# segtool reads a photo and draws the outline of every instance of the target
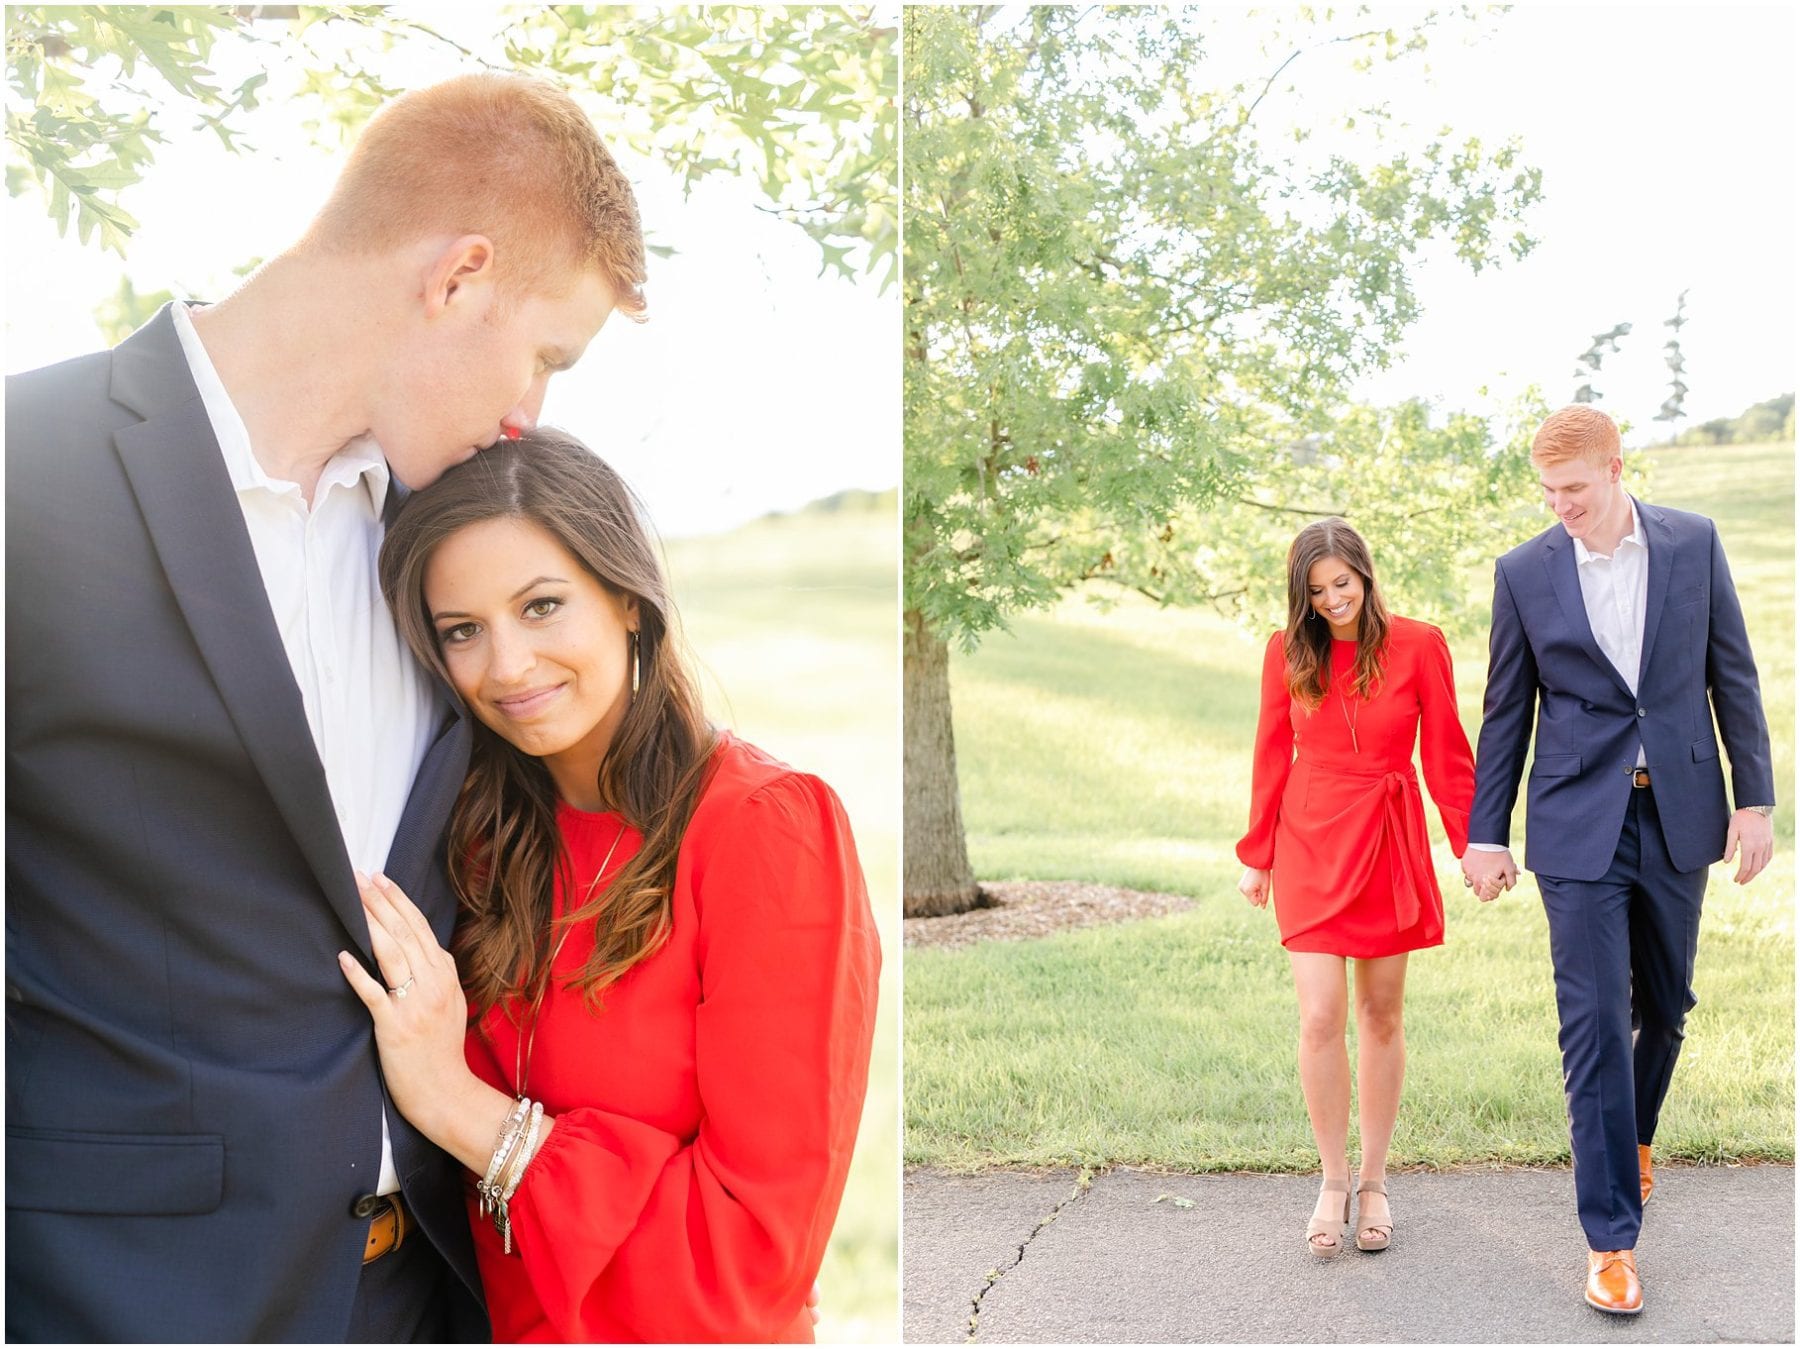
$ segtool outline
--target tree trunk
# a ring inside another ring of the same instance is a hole
[[[949,679],[949,650],[946,642],[930,630],[918,610],[905,613],[904,661],[904,915],[911,918],[963,912],[978,905],[980,895],[968,860],[957,779]]]

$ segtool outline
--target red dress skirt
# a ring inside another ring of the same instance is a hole
[[[1368,701],[1349,692],[1356,643],[1333,641],[1330,685],[1319,708],[1310,711],[1288,694],[1283,633],[1272,636],[1265,653],[1248,833],[1237,843],[1237,856],[1248,867],[1272,870],[1273,901],[1282,943],[1288,950],[1375,959],[1443,943],[1443,903],[1432,864],[1420,787],[1412,762],[1417,741],[1426,781],[1456,856],[1464,854],[1474,786],[1474,759],[1458,715],[1450,655],[1443,634],[1433,625],[1393,616],[1381,682]]]
[[[598,1009],[562,985],[593,952],[594,927],[571,929],[539,1018],[523,1085],[513,1080],[522,1057],[517,1009],[488,1008],[466,1040],[466,1058],[478,1077],[501,1090],[541,1100],[556,1123],[511,1200],[513,1254],[476,1211],[471,1175],[469,1213],[495,1341],[810,1342],[814,1336],[803,1302],[816,1275],[838,1210],[864,1100],[873,1033],[880,959],[876,931],[847,820],[831,788],[726,735],[680,850],[673,896],[672,932],[662,947],[601,993]],[[610,878],[642,842],[614,813],[585,813],[564,804],[557,813],[580,898],[603,863]],[[568,903],[559,884],[555,911]]]

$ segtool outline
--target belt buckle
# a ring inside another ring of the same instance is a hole
[[[1633,788],[1646,789],[1651,786],[1650,775],[1647,768],[1641,767],[1633,767],[1632,772]]]
[[[371,1218],[362,1263],[366,1266],[399,1249],[408,1234],[410,1225],[398,1193],[378,1197],[386,1206]]]

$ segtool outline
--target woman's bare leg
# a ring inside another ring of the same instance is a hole
[[[1325,1179],[1348,1179],[1347,1139],[1351,1083],[1345,1037],[1348,1009],[1345,958],[1324,953],[1289,952],[1298,997],[1300,1027],[1298,1057],[1301,1083]],[[1341,1194],[1321,1192],[1313,1216],[1320,1218],[1341,1218],[1343,1201]]]
[[[1403,1006],[1407,954],[1356,961],[1354,987],[1358,1040],[1358,1116],[1362,1154],[1359,1170],[1359,1180],[1383,1179],[1403,1085],[1405,1066]],[[1385,1223],[1390,1215],[1384,1195],[1370,1194],[1362,1197],[1363,1211],[1369,1221]]]

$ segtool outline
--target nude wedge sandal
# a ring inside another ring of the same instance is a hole
[[[1330,1259],[1338,1255],[1344,1247],[1343,1228],[1349,1223],[1351,1211],[1350,1183],[1348,1178],[1333,1180],[1328,1178],[1322,1181],[1321,1193],[1341,1192],[1344,1196],[1344,1208],[1341,1220],[1332,1218],[1310,1218],[1306,1230],[1307,1249],[1315,1258]],[[1323,1244],[1313,1239],[1322,1236],[1333,1237],[1331,1244]]]
[[[1378,1223],[1365,1223],[1361,1218],[1362,1206],[1361,1195],[1365,1193],[1377,1193],[1387,1197],[1386,1181],[1365,1181],[1359,1183],[1357,1190],[1358,1200],[1356,1243],[1360,1251],[1377,1251],[1386,1249],[1390,1243],[1393,1227],[1391,1212],[1387,1221]],[[1379,1235],[1366,1237],[1365,1232],[1373,1232]]]

